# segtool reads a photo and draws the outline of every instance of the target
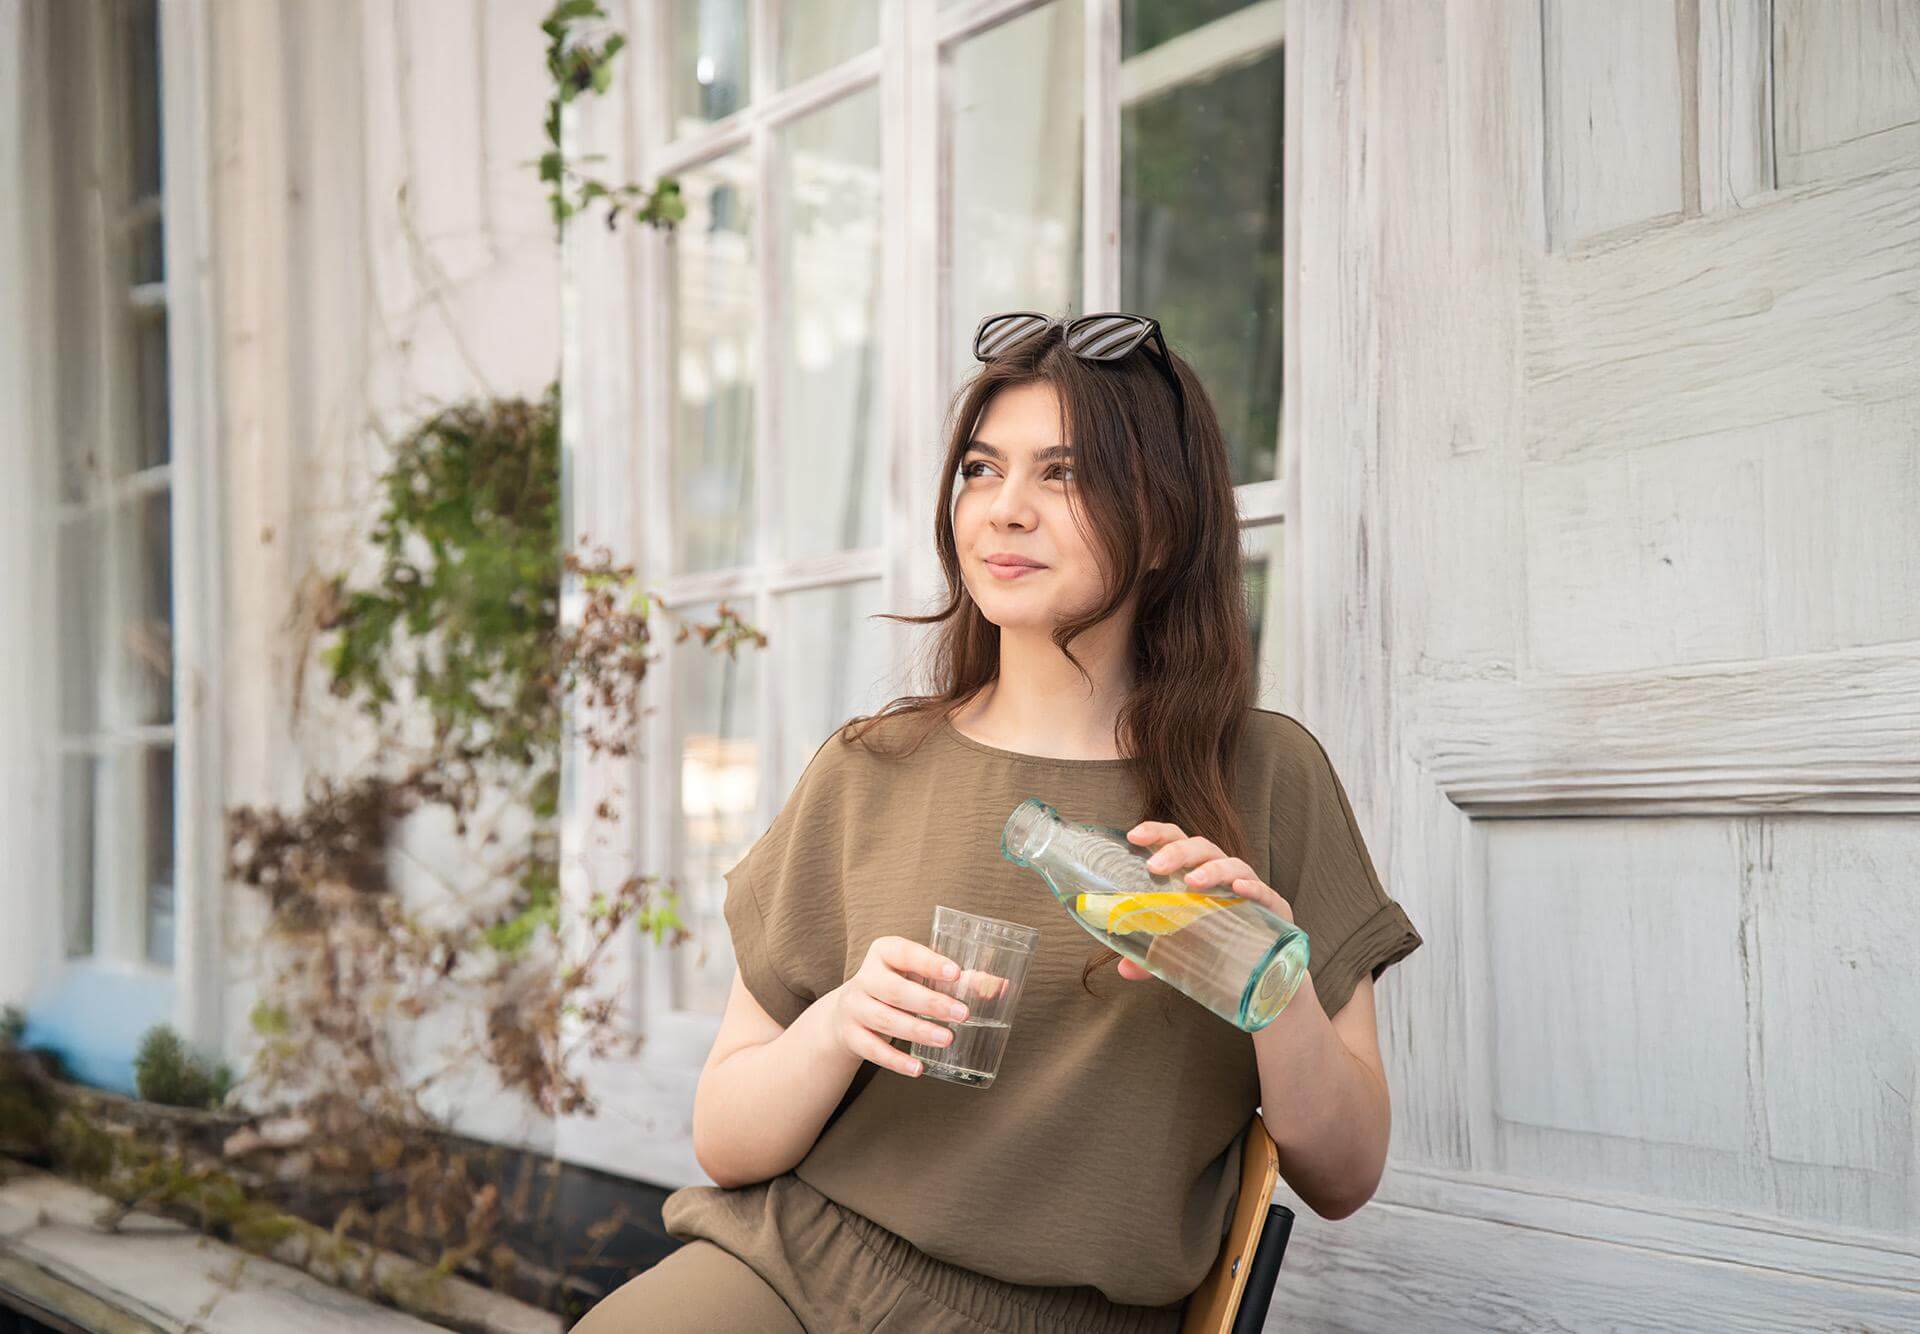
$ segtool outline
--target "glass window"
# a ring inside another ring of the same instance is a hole
[[[983,315],[1009,309],[1034,309],[1057,315],[1080,307],[1082,262],[1083,15],[1079,0],[1056,1],[961,41],[951,55],[949,215],[951,265],[948,388],[972,374],[971,334]]]
[[[879,42],[879,19],[878,0],[789,0],[779,7],[778,80],[782,87],[795,84],[873,48]]]
[[[60,628],[58,647],[60,658],[59,685],[61,731],[82,740],[98,730],[103,716],[102,698],[107,692],[100,632],[104,618],[105,562],[102,558],[106,526],[100,514],[82,510],[61,515],[57,525],[55,584],[56,610]]]
[[[881,227],[879,92],[871,87],[780,128],[774,139],[775,216],[783,217],[780,270],[783,322],[775,346],[781,386],[778,457],[784,555],[791,558],[876,545],[880,540],[886,428],[880,349]]]
[[[1122,28],[1122,60],[1126,59],[1248,7],[1255,0],[1121,0]]]
[[[855,714],[873,712],[888,701],[889,623],[872,618],[886,609],[880,580],[866,580],[855,583],[830,585],[782,595],[775,623],[785,644],[781,660],[788,668],[782,675],[791,683],[782,700],[781,793],[790,792],[812,755],[829,734]]]
[[[671,107],[671,137],[676,138],[692,133],[745,107],[750,99],[748,0],[673,0],[666,13]]]
[[[168,326],[163,310],[156,313],[139,312],[134,319],[135,364],[134,387],[134,466],[141,469],[157,467],[168,462],[171,456],[170,425]]]
[[[762,757],[759,693],[760,652],[748,645],[731,656],[704,645],[696,634],[673,645],[673,724],[678,765],[680,828],[677,886],[681,896],[679,912],[693,938],[668,951],[677,1006],[720,1014],[729,995],[733,965],[730,938],[722,909],[726,888],[723,876],[763,831],[758,799]],[[671,614],[679,625],[714,620],[718,604],[676,607]]]
[[[61,756],[62,913],[64,951],[69,958],[90,955],[95,948],[95,904],[94,900],[97,826],[96,815],[104,766],[97,756],[81,753]]]
[[[172,576],[171,493],[162,488],[151,491],[128,508],[120,529],[132,559],[126,594],[128,610],[122,624],[128,678],[128,721],[138,725],[167,724],[173,722]]]
[[[699,572],[752,563],[760,552],[755,511],[756,332],[759,326],[758,273],[752,230],[754,178],[750,153],[742,149],[683,172],[679,178],[688,213],[667,239],[673,297],[669,347],[673,389],[672,489],[675,502],[674,572]]]
[[[1283,524],[1277,522],[1246,527],[1242,532],[1243,571],[1256,683],[1256,707],[1278,710],[1283,708],[1284,683],[1283,552]]]
[[[1167,6],[1128,4],[1123,44],[1131,54],[1121,68],[1121,308],[1153,314],[1208,387],[1230,446],[1235,483],[1269,480],[1276,476],[1280,414],[1282,301],[1283,47],[1265,46],[1261,31],[1234,19],[1197,31],[1188,20],[1241,7],[1218,2]],[[1164,46],[1146,45],[1166,34]]]
[[[174,753],[172,747],[151,747],[144,752],[145,786],[144,834],[146,846],[143,919],[145,956],[149,962],[165,966],[173,964],[175,896],[174,827]]]

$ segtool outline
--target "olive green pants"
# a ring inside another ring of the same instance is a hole
[[[594,1307],[573,1329],[573,1334],[694,1334],[695,1330],[715,1334],[806,1334],[805,1328],[781,1296],[747,1264],[719,1246],[704,1240],[693,1240],[621,1286]]]
[[[825,1196],[790,1173],[738,1189],[689,1187],[670,1194],[662,1210],[666,1231],[687,1244],[611,1293],[575,1327],[573,1334],[898,1334],[1046,1334],[1065,1329],[1082,1334],[1178,1334],[1185,1303],[1156,1307],[1117,1305],[1092,1286],[1050,1287],[1011,1284],[934,1258],[870,1219]]]

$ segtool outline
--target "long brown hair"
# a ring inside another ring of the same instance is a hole
[[[1229,855],[1248,857],[1251,851],[1230,795],[1234,759],[1255,690],[1239,538],[1238,513],[1228,449],[1212,402],[1184,358],[1171,354],[1186,398],[1186,457],[1182,457],[1173,390],[1142,348],[1115,362],[1092,363],[1067,352],[1057,324],[1022,341],[981,368],[957,390],[949,411],[944,465],[934,517],[936,546],[948,586],[945,606],[927,615],[879,614],[906,624],[939,624],[924,669],[928,692],[897,697],[876,714],[853,717],[838,730],[845,739],[861,741],[885,719],[911,715],[923,723],[909,753],[955,709],[995,681],[999,666],[999,627],[985,617],[964,586],[952,518],[954,485],[974,431],[994,395],[1008,386],[1046,381],[1056,392],[1075,461],[1068,507],[1107,571],[1104,603],[1055,627],[1050,637],[1084,677],[1088,674],[1069,644],[1139,595],[1132,641],[1136,681],[1118,716],[1118,738],[1145,800],[1147,815],[1211,838]],[[1102,946],[1083,971],[1083,986],[1095,969],[1122,956]]]

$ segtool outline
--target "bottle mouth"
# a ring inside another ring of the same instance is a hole
[[[1045,850],[1058,826],[1058,812],[1037,798],[1030,797],[1015,808],[1004,825],[1001,843],[1003,856],[1017,865],[1026,867]]]

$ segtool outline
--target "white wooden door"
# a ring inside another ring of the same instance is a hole
[[[1338,1225],[1302,1213],[1274,1306],[1272,1328],[1920,1329],[1920,523],[1920,4],[1742,0],[1401,5],[1295,1],[1289,13],[1300,235],[1288,435],[1299,499],[1305,709],[1339,760],[1391,888],[1421,926],[1427,946],[1380,986],[1394,1100],[1393,1167],[1372,1205]]]

